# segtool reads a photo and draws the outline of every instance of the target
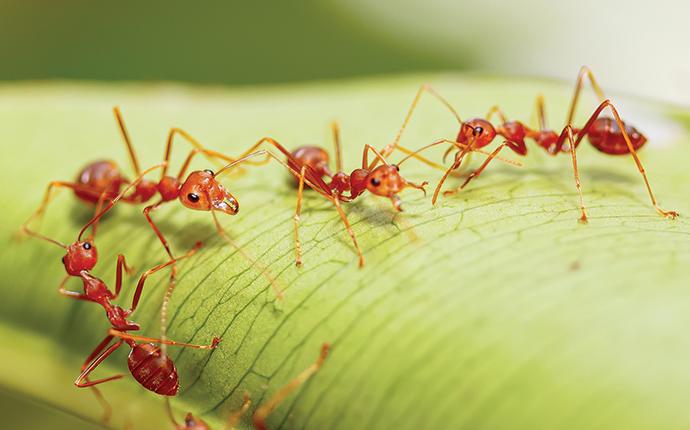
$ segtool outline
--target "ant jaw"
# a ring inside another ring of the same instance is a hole
[[[216,210],[218,210],[230,215],[235,215],[239,212],[240,206],[239,208],[239,203],[233,196],[229,196],[223,200],[219,202],[215,202],[212,207]]]

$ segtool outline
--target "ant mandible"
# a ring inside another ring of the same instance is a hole
[[[274,394],[274,396],[255,410],[252,420],[255,430],[267,430],[266,420],[270,413],[277,407],[291,394],[312,377],[320,370],[328,355],[330,348],[330,343],[322,344],[319,356],[316,361],[304,370],[297,376]],[[211,430],[207,423],[190,413],[187,414],[183,424],[178,423],[174,416],[169,400],[166,397],[166,406],[169,417],[175,427],[175,430]],[[247,412],[251,405],[251,400],[245,392],[242,406],[228,417],[226,424],[226,430],[232,430],[236,428],[244,414]]]
[[[561,152],[571,152],[574,176],[580,202],[581,222],[588,222],[581,187],[576,155],[576,149],[585,135],[596,149],[608,155],[631,155],[643,179],[653,207],[663,216],[669,218],[676,218],[679,214],[674,211],[666,211],[659,207],[644,169],[636,151],[646,143],[646,137],[635,128],[623,122],[616,108],[611,101],[605,98],[590,69],[583,65],[579,73],[565,126],[559,134],[547,128],[545,118],[543,97],[537,97],[537,108],[539,119],[539,129],[533,130],[520,121],[508,121],[498,106],[492,107],[485,119],[479,118],[463,121],[451,104],[428,85],[420,87],[408,112],[407,117],[395,141],[381,152],[385,155],[399,146],[398,141],[423,93],[428,92],[440,101],[455,117],[460,125],[460,131],[454,141],[442,139],[413,152],[402,148],[403,151],[414,154],[436,145],[446,143],[461,143],[467,145],[456,152],[455,159],[437,185],[432,200],[432,204],[436,202],[439,193],[445,180],[451,172],[459,167],[465,155],[472,149],[487,146],[498,136],[505,138],[504,142],[494,150],[481,166],[472,173],[458,189],[443,192],[445,196],[452,195],[465,187],[471,180],[479,175],[503,148],[507,147],[523,157],[527,152],[525,138],[532,139],[550,155],[554,156]],[[582,128],[572,127],[572,117],[586,76],[601,101]],[[490,121],[490,116],[495,113],[499,114],[502,124],[495,128]],[[611,111],[613,118],[599,115],[607,108]],[[453,150],[451,146],[444,156]]]

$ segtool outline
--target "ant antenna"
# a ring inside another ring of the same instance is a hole
[[[251,158],[261,155],[267,155],[267,150],[258,150],[260,151],[253,152],[230,163],[221,168],[218,172],[215,173],[214,177],[216,178],[227,171],[231,169],[235,166],[244,162]]]

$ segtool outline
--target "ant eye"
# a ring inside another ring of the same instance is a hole
[[[66,262],[66,256],[63,256],[61,260],[64,265]]]
[[[211,175],[212,176],[214,176],[214,172],[210,169],[206,169],[203,171]]]
[[[392,166],[395,167],[396,171],[399,171],[400,169],[398,165],[393,164]]]
[[[192,202],[193,203],[195,203],[199,201],[199,197],[197,194],[193,193],[189,193],[187,196],[188,200]]]
[[[473,131],[475,136],[479,135],[483,133],[483,128],[479,126],[476,126]]]
[[[381,182],[378,178],[372,178],[371,181],[370,181],[373,186],[378,186],[382,183]]]
[[[89,250],[93,247],[92,246],[89,242],[85,242],[85,244],[84,242],[82,246],[84,250]]]

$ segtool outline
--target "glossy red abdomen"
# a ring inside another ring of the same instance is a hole
[[[625,141],[622,131],[614,119],[609,117],[604,117],[596,119],[587,132],[587,136],[591,144],[600,151],[612,155],[622,155],[630,153],[629,149]],[[643,146],[646,142],[645,136],[631,126],[624,124],[626,132],[630,138],[633,147],[636,150]]]
[[[153,344],[148,343],[146,344],[138,344],[134,346],[128,357],[128,366],[131,373],[136,380],[145,388],[158,394],[166,396],[172,396],[176,395],[179,388],[178,374],[174,364],[169,357],[163,358],[159,347]]]
[[[314,146],[302,146],[297,148],[292,152],[292,156],[296,159],[310,167],[317,173],[322,176],[330,176],[331,174],[328,166],[329,160],[329,155],[327,151],[322,148]],[[295,170],[299,171],[299,168]]]
[[[97,202],[102,192],[107,192],[107,197],[113,198],[118,195],[122,185],[126,183],[126,179],[121,176],[118,166],[114,162],[107,160],[103,160],[89,164],[81,170],[77,177],[76,182],[89,188],[89,191],[81,190],[75,190],[76,196],[82,200],[93,203]]]

